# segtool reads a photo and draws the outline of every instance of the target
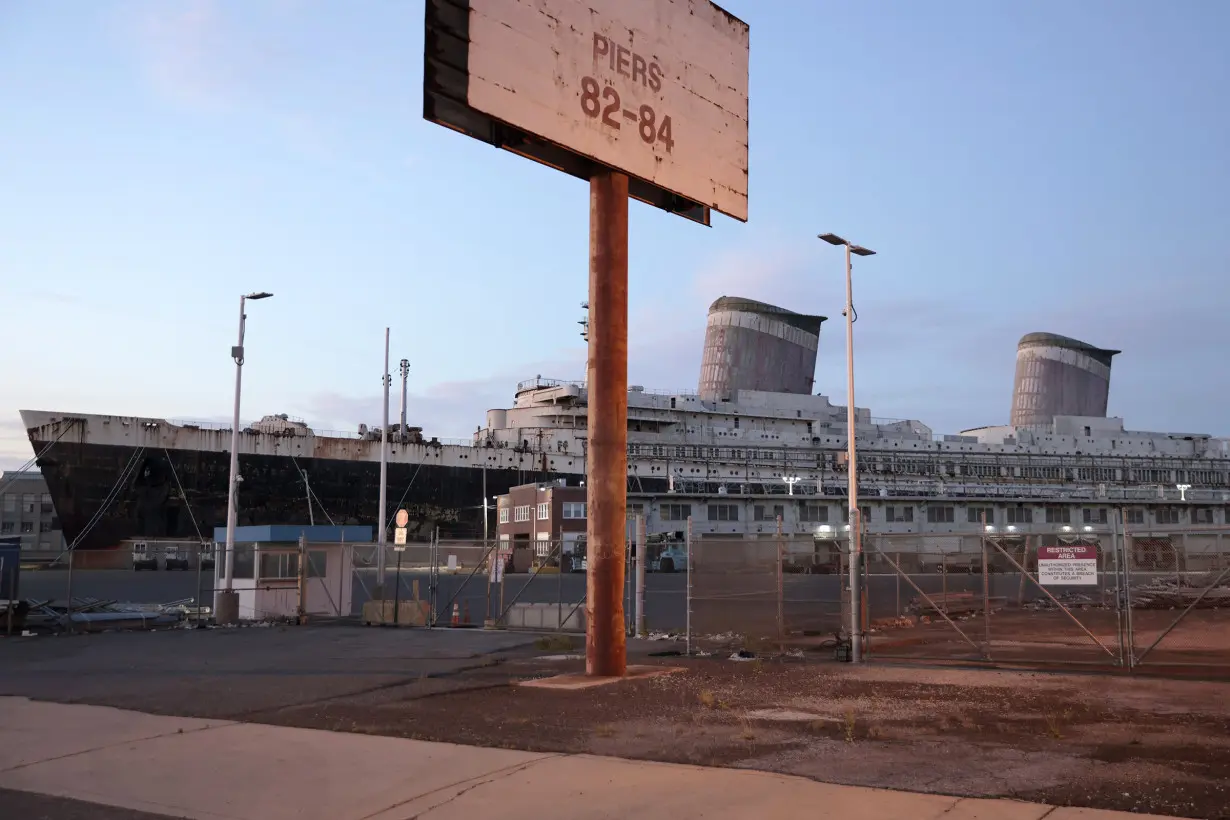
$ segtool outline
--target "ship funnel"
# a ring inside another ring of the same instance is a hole
[[[812,393],[821,324],[827,317],[801,314],[754,300],[723,296],[715,301],[709,308],[699,384],[700,399],[708,401],[731,400],[740,389],[808,395]]]
[[[1112,357],[1122,351],[1098,348],[1081,341],[1052,333],[1039,332],[1026,334],[1018,343],[1015,377],[1010,423],[1015,426],[1047,426],[1059,415],[1105,417],[1107,412]]]

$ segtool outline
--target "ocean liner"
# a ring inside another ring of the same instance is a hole
[[[1127,508],[1131,524],[1155,527],[1230,524],[1230,441],[1203,434],[1136,432],[1106,413],[1113,351],[1050,333],[1029,333],[1019,341],[1010,423],[939,436],[919,421],[878,419],[855,407],[863,520],[874,531],[960,532],[992,526],[1025,533],[1035,526],[1102,531],[1113,508]],[[708,313],[698,391],[691,393],[659,392],[632,385],[628,403],[628,484],[630,509],[644,512],[652,532],[678,531],[692,514],[704,533],[754,532],[779,516],[792,533],[830,531],[845,522],[847,409],[812,391],[822,318],[746,299],[722,296]],[[22,410],[23,421],[69,543],[80,549],[108,549],[134,537],[196,539],[225,523],[230,426],[152,418]],[[438,527],[442,537],[477,537],[489,513],[483,500],[520,484],[542,481],[582,482],[586,471],[586,384],[538,377],[517,384],[512,408],[492,410],[468,442],[426,438],[419,427],[391,426],[387,456],[389,509],[409,510],[412,538],[424,538]],[[319,431],[285,415],[271,415],[242,428],[239,438],[239,524],[302,523],[311,517],[341,523],[377,522],[381,431],[361,426],[354,435]]]

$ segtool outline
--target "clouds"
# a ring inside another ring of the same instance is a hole
[[[244,61],[232,59],[236,54],[227,46],[235,34],[228,29],[217,0],[181,0],[181,2],[142,5],[134,20],[135,43],[142,66],[153,88],[166,99],[190,108],[217,112],[230,107],[241,90],[240,79]]]

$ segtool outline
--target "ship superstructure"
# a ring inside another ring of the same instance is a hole
[[[864,522],[874,531],[963,532],[989,527],[1025,533],[1038,526],[1104,531],[1112,508],[1127,508],[1131,524],[1153,527],[1230,524],[1230,440],[1203,434],[1135,432],[1105,414],[1111,352],[1053,334],[1029,334],[1020,341],[1012,416],[1028,424],[974,428],[955,435],[937,435],[921,421],[874,418],[866,408],[854,408]],[[678,531],[691,515],[701,534],[758,531],[780,515],[784,529],[798,534],[827,532],[846,523],[846,408],[810,391],[822,319],[751,301],[724,297],[711,307],[697,392],[629,389],[628,482],[630,509],[645,513],[651,533]],[[134,536],[191,538],[224,522],[230,427],[150,418],[21,411],[68,540],[84,548],[106,548]],[[517,384],[512,407],[488,411],[486,422],[466,442],[425,438],[419,428],[392,429],[388,454],[390,510],[406,507],[415,533],[476,538],[483,531],[484,500],[520,484],[550,480],[577,483],[585,478],[587,393],[584,383],[538,377]],[[381,432],[363,427],[355,434],[325,433],[287,416],[268,416],[240,431],[240,523],[295,523],[312,514],[339,524],[376,521]]]

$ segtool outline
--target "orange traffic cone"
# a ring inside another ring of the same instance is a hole
[[[455,601],[452,610],[451,625],[455,626],[459,625],[459,606]]]

